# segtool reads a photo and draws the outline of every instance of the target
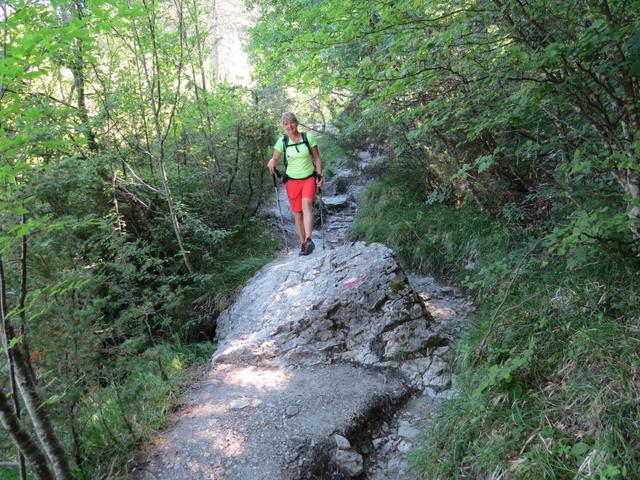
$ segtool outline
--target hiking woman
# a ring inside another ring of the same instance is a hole
[[[290,205],[295,218],[295,225],[301,241],[301,248],[300,255],[309,255],[315,247],[311,238],[314,220],[313,205],[317,188],[323,188],[322,163],[317,143],[311,132],[298,132],[299,123],[295,115],[289,111],[282,114],[282,119],[285,135],[279,138],[274,147],[274,152],[267,166],[272,175],[276,174],[276,166],[282,155],[285,169],[283,177]]]

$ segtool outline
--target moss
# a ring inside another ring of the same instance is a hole
[[[407,282],[403,281],[389,281],[389,286],[393,294],[397,294],[408,287],[408,286]]]

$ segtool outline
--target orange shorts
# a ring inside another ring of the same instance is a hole
[[[302,198],[309,198],[314,199],[316,191],[316,181],[315,177],[309,177],[305,179],[288,179],[285,185],[290,205],[293,212],[298,213],[302,211]]]

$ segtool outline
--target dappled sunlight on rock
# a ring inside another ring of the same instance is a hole
[[[257,345],[252,348],[251,352],[254,356],[258,356],[265,357],[271,356],[277,352],[277,346],[274,341],[266,341]]]
[[[289,266],[288,262],[282,262],[278,263],[275,263],[271,265],[270,265],[269,269],[274,272],[276,272],[289,268]]]
[[[440,320],[445,320],[454,318],[457,314],[455,310],[451,308],[446,306],[441,306],[435,305],[432,303],[428,303],[428,309],[431,314],[435,319]]]
[[[187,471],[191,478],[198,478],[216,480],[221,478],[219,474],[219,468],[215,466],[205,465],[198,463],[192,462],[187,466]]]
[[[281,390],[287,387],[292,374],[286,369],[282,369],[247,366],[247,367],[234,369],[225,374],[223,378],[223,383],[238,386],[251,388],[259,391],[270,390]]]
[[[205,417],[209,416],[222,414],[226,411],[228,407],[222,404],[215,404],[207,403],[192,407],[188,412],[188,416],[198,416]]]
[[[224,429],[210,429],[209,434],[213,441],[215,450],[227,457],[235,457],[240,456],[243,452],[246,441],[245,436],[236,431]]]
[[[300,296],[303,291],[303,287],[302,284],[298,284],[286,289],[283,293],[290,299],[292,299],[298,296]]]
[[[223,353],[228,356],[240,351],[248,350],[259,350],[257,353],[267,354],[269,349],[269,344],[263,344],[259,332],[256,332],[244,335],[226,344],[224,349],[216,353],[219,355]],[[256,347],[258,344],[259,348]]]
[[[190,459],[199,459],[202,470],[176,475],[175,465],[182,465],[164,456],[154,457],[154,471],[159,479],[206,478],[209,466],[221,466],[214,474],[227,480],[269,480],[305,477],[308,468],[317,462],[316,444],[329,452],[335,443],[331,438],[334,432],[349,432],[356,420],[384,408],[395,408],[414,392],[424,392],[426,405],[451,388],[452,380],[445,372],[445,361],[453,336],[447,324],[465,308],[452,289],[441,290],[434,281],[424,281],[425,290],[414,290],[391,251],[382,245],[357,242],[308,259],[276,263],[251,279],[231,307],[218,317],[219,348],[212,358],[211,370],[200,387],[192,391],[180,421],[170,434],[175,439],[188,435],[197,439],[197,445],[187,448],[177,446],[174,450],[185,466]],[[415,443],[413,438],[391,437],[392,432],[386,432],[384,442],[375,447],[382,462],[393,456],[398,462]],[[413,434],[411,416],[405,416],[402,430],[403,434]]]
[[[315,254],[300,258],[294,250],[263,269],[246,284],[232,305],[217,318],[218,349],[212,359],[211,370],[199,387],[191,390],[179,421],[167,435],[167,450],[150,458],[149,469],[153,476],[137,477],[133,480],[176,480],[180,478],[240,480],[270,480],[308,477],[312,471],[326,472],[347,468],[339,461],[334,435],[362,429],[375,416],[375,421],[404,404],[408,397],[421,391],[421,400],[412,411],[430,410],[435,398],[446,395],[452,383],[444,368],[455,328],[447,325],[468,309],[452,287],[441,287],[431,277],[415,278],[423,288],[414,289],[391,250],[380,244],[350,243],[323,251],[318,241]],[[407,452],[413,447],[419,431],[411,412],[400,419],[393,417],[367,448],[375,463],[360,465],[357,471],[369,479],[398,478]],[[327,232],[329,246],[337,234]],[[362,458],[351,446],[350,456]],[[186,447],[184,437],[194,440]],[[346,205],[342,198],[336,205]]]

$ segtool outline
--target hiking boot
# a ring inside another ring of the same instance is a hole
[[[300,251],[299,255],[309,255],[314,250],[315,246],[311,238],[307,238],[303,243],[301,247],[301,251]]]
[[[315,247],[315,245],[312,240],[311,238],[308,238],[305,243],[306,243],[306,253],[304,254],[308,255],[312,253]]]

